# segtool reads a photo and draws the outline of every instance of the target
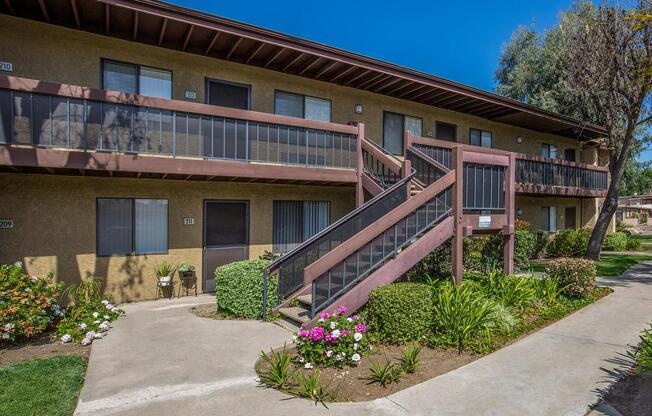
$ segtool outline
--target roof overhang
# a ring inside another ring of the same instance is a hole
[[[607,133],[602,127],[586,123],[469,86],[375,59],[314,42],[186,8],[151,0],[4,0],[0,5],[0,12],[12,15],[128,40],[245,64],[394,97],[472,115],[537,131],[583,140],[598,139]]]

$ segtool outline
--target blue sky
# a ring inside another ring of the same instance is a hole
[[[490,1],[485,0],[429,1],[347,1],[335,0],[329,1],[249,0],[167,0],[177,4],[356,52],[491,91],[495,87],[494,75],[502,45],[508,40],[519,24],[532,25],[539,31],[554,25],[560,12],[572,6],[574,0],[512,0]],[[642,154],[642,159],[652,160],[652,150]]]

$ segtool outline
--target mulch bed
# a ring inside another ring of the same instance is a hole
[[[624,416],[652,415],[652,372],[635,373],[633,371],[627,374],[612,387],[605,396],[604,399]]]
[[[22,341],[15,344],[0,348],[0,366],[7,366],[19,362],[65,355],[75,355],[80,356],[87,360],[90,354],[91,346],[84,346],[72,343],[65,344],[52,335],[46,334],[38,338]]]
[[[404,347],[391,345],[375,345],[369,356],[363,357],[357,367],[345,367],[341,369],[333,368],[319,368],[321,384],[326,385],[330,382],[329,389],[335,389],[338,402],[354,402],[367,401],[383,397],[428,380],[463,366],[481,357],[467,353],[460,355],[455,351],[448,351],[424,347],[419,356],[419,366],[416,372],[412,374],[404,374],[398,383],[394,383],[384,387],[377,383],[371,383],[368,379],[371,374],[370,369],[370,359],[376,362],[385,363],[387,358],[398,363]],[[309,375],[312,370],[306,370],[300,367],[295,370]],[[261,368],[264,364],[260,360],[256,365],[257,370]],[[288,350],[293,354],[297,351],[292,348]]]
[[[249,320],[252,318],[239,317],[219,312],[215,304],[202,304],[190,308],[190,312],[199,317],[212,319],[219,320]]]

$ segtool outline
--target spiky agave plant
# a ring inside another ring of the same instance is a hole
[[[284,345],[283,349],[278,352],[271,350],[269,354],[262,351],[260,355],[264,364],[259,371],[259,379],[261,384],[278,389],[282,391],[290,391],[292,377],[291,364],[292,359],[290,353],[286,350],[286,346]]]

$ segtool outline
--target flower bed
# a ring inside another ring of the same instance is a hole
[[[115,320],[125,312],[112,305],[107,299],[100,301],[94,301],[70,307],[64,319],[58,324],[56,332],[62,342],[66,343],[70,342],[79,343],[82,345],[90,345],[94,340],[103,338],[105,334],[111,327],[111,322]]]

